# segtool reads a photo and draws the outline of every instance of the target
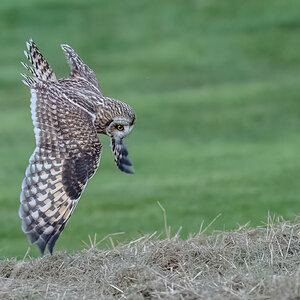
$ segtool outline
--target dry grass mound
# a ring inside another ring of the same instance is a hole
[[[48,255],[38,258],[27,258],[23,260],[9,259],[0,261],[0,298],[9,299],[194,299],[299,299],[300,293],[300,222],[291,223],[280,219],[276,220],[269,218],[267,225],[255,228],[244,226],[230,232],[215,232],[207,237],[203,231],[196,235],[185,240],[180,239],[179,234],[160,240],[156,234],[148,235],[142,237],[125,245],[120,245],[108,250],[98,250],[95,242],[87,249],[75,254],[69,254],[65,252],[55,252],[53,256]]]

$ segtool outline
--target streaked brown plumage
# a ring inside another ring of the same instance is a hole
[[[129,105],[121,101],[103,96],[94,73],[81,59],[70,46],[66,45],[61,46],[66,55],[71,71],[70,77],[57,79],[53,71],[32,40],[27,44],[28,52],[24,52],[33,67],[23,63],[24,67],[34,76],[22,75],[25,79],[22,81],[31,88],[31,111],[36,141],[36,147],[30,159],[22,185],[22,189],[20,197],[21,204],[19,210],[19,215],[22,220],[22,229],[28,236],[30,242],[38,245],[43,254],[47,244],[51,254],[57,239],[64,228],[79,200],[89,178],[93,176],[99,165],[102,147],[97,133],[110,135],[111,139],[111,145],[116,163],[120,170],[129,173],[133,173],[127,149],[122,142],[132,129],[135,122],[135,113]]]

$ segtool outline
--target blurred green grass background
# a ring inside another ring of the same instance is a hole
[[[128,241],[146,233],[164,232],[162,212],[157,204],[158,200],[167,211],[168,222],[174,232],[183,225],[182,236],[198,232],[201,222],[208,224],[218,213],[223,213],[210,229],[227,230],[250,221],[253,226],[261,223],[269,211],[287,218],[293,218],[299,212],[300,145],[300,2],[295,0],[247,1],[235,0],[147,1],[143,0],[113,1],[33,1],[4,1],[0,3],[0,209],[0,256],[23,256],[28,246],[27,240],[20,227],[18,212],[20,187],[29,158],[34,148],[34,138],[29,105],[30,94],[28,88],[22,84],[19,73],[24,71],[19,61],[24,60],[25,41],[32,37],[59,77],[67,76],[69,69],[59,45],[64,42],[70,44],[96,73],[104,94],[127,102],[135,109],[138,119],[132,134],[126,141],[137,174],[133,176],[120,173],[114,164],[107,137],[100,136],[104,146],[100,168],[88,185],[69,223],[56,244],[56,249],[64,248],[70,251],[81,249],[88,236],[97,233],[99,240],[111,232],[126,232],[116,238],[120,241]],[[34,245],[29,253],[34,256],[39,252]]]

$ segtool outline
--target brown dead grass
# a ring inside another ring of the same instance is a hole
[[[202,232],[185,240],[180,239],[179,234],[160,240],[156,234],[143,236],[136,240],[124,245],[120,245],[108,250],[99,250],[94,242],[86,249],[74,254],[63,252],[55,252],[53,256],[47,255],[37,258],[25,258],[24,260],[8,259],[0,261],[0,298],[7,299],[282,299],[300,299],[300,224],[299,220],[292,223],[279,219],[270,218],[265,226],[251,228],[244,226],[230,232],[215,232],[210,235],[206,235]]]

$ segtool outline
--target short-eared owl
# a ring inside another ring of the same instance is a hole
[[[28,236],[30,242],[38,245],[43,254],[47,244],[51,254],[57,239],[64,228],[77,204],[89,178],[93,176],[99,165],[102,147],[97,134],[107,134],[111,139],[111,146],[115,162],[120,170],[127,173],[133,173],[127,149],[123,144],[123,140],[131,131],[135,122],[135,114],[131,107],[125,103],[115,99],[103,96],[94,72],[87,66],[71,47],[65,44],[61,45],[71,69],[70,77],[57,79],[53,71],[32,40],[27,44],[28,52],[23,51],[32,66],[22,63],[32,76],[21,74],[24,78],[23,82],[30,87],[31,95],[31,111],[36,142],[36,147],[30,158],[25,177],[22,183],[22,190],[20,196],[20,202],[19,215],[22,220],[22,229]]]

